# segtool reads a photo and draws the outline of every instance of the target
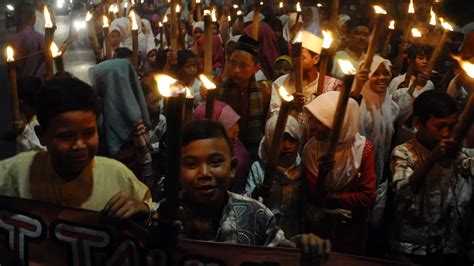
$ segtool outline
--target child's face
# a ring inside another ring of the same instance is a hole
[[[370,84],[370,88],[375,92],[378,93],[382,93],[386,91],[390,82],[392,76],[389,70],[388,70],[382,63],[369,79]]]
[[[182,148],[182,153],[180,179],[183,189],[184,196],[188,197],[190,201],[200,206],[219,207],[223,202],[231,178],[233,177],[232,170],[234,164],[229,146],[224,138],[210,138],[193,141]]]
[[[155,64],[156,58],[156,52],[157,51],[153,50],[150,52],[149,53],[147,57],[147,62],[149,66],[153,66]]]
[[[320,57],[319,55],[312,56],[310,52],[307,49],[303,48],[302,49],[302,54],[301,52],[303,66],[303,70],[310,70],[315,67],[315,63],[316,65],[319,61]]]
[[[278,165],[285,167],[288,167],[294,164],[296,159],[298,148],[298,140],[292,137],[287,133],[285,133],[284,136],[283,140],[280,145],[281,148],[278,160]]]
[[[218,25],[217,25],[214,23],[212,23],[211,26],[211,30],[213,35],[218,35],[219,33],[219,29]]]
[[[444,118],[439,118],[433,117],[423,123],[418,119],[415,118],[414,123],[417,130],[416,136],[421,143],[429,149],[433,149],[441,140],[451,138],[453,133],[454,128],[458,120],[457,114],[453,114],[449,116]]]
[[[203,33],[203,31],[199,28],[195,28],[193,31],[193,37],[195,41],[199,40],[201,37]]]
[[[180,78],[187,82],[192,80],[196,77],[197,71],[197,62],[195,57],[192,57],[188,59],[186,63],[182,68],[180,72]]]
[[[325,125],[312,115],[310,114],[309,126],[310,134],[318,141],[326,141],[330,138],[329,137],[331,129]]]
[[[350,49],[354,51],[364,51],[367,49],[368,45],[370,32],[369,33],[369,28],[365,26],[358,26],[354,28],[353,28],[348,37],[347,43]]]
[[[415,59],[415,69],[419,74],[419,72],[423,72],[426,68],[429,60],[427,56],[423,55],[417,55]]]
[[[42,144],[46,146],[51,157],[52,162],[55,169],[60,176],[66,179],[75,178],[84,170],[97,153],[99,142],[96,123],[96,115],[90,111],[68,111],[58,115],[51,120],[48,127],[41,130],[40,137]]]
[[[121,38],[121,34],[117,31],[113,30],[109,35],[110,43],[112,47],[118,47],[120,44]]]

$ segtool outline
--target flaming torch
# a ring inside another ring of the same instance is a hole
[[[302,57],[301,59],[302,53],[302,43],[303,35],[301,31],[299,31],[296,35],[293,41],[292,49],[294,56],[293,58],[293,62],[295,66],[294,72],[295,90],[296,93],[302,93],[303,91],[303,70]]]
[[[368,49],[366,54],[366,58],[364,62],[363,68],[369,70],[372,63],[376,48],[377,48],[384,20],[385,20],[385,16],[387,13],[384,9],[379,6],[375,5],[373,7],[375,11],[376,15],[375,20],[375,26],[372,33],[369,44]]]
[[[217,92],[216,85],[205,75],[200,73],[199,78],[207,90],[206,103],[206,118],[211,120],[215,119],[214,115],[214,111],[215,103],[217,96]]]
[[[396,58],[394,70],[394,76],[398,75],[400,72],[403,64],[403,60],[404,48],[405,47],[407,43],[409,38],[410,30],[412,27],[412,22],[415,11],[414,7],[413,0],[410,0],[406,22],[406,27],[403,32],[403,37],[399,45],[398,50],[397,58]]]
[[[177,80],[167,75],[160,74],[154,77],[160,93],[167,101],[167,110],[165,114],[167,123],[166,126],[166,145],[168,153],[166,160],[166,176],[164,182],[164,192],[167,202],[163,213],[167,219],[174,221],[177,215],[177,186],[180,175],[181,157],[181,131],[182,127],[184,103],[185,99],[183,93],[176,95],[173,91],[173,86]]]
[[[47,5],[44,5],[44,14],[45,26],[44,24],[45,30],[45,48],[50,47],[53,40],[53,23],[51,19],[51,16],[47,7]],[[52,77],[53,73],[53,58],[50,50],[49,49],[45,49],[45,55],[46,75],[46,79],[48,79]]]
[[[317,89],[316,96],[317,96],[323,93],[324,89],[324,80],[327,72],[327,68],[329,59],[330,49],[333,39],[330,31],[326,31],[324,30],[322,31],[323,37],[323,41],[321,54],[320,67],[319,72]]]
[[[391,42],[392,36],[395,29],[395,20],[391,20],[388,27],[388,33],[385,40],[382,50],[381,55],[384,58],[386,58],[388,54],[388,50],[390,42]]]
[[[132,9],[129,14],[129,15],[131,19],[131,23],[132,41],[132,64],[137,70],[138,66],[139,62],[138,63],[139,58],[138,53],[138,29],[139,29],[137,21],[137,15],[135,14],[135,10]]]
[[[471,93],[462,113],[456,126],[453,133],[453,137],[457,144],[461,144],[465,137],[469,129],[473,122],[474,116],[474,94]],[[474,79],[474,64],[470,63],[470,62],[458,59],[460,64],[462,68],[471,79]]]
[[[254,13],[252,25],[251,36],[254,39],[258,41],[259,37],[260,16],[260,7],[257,3],[257,1],[256,0],[254,7]]]
[[[272,140],[268,140],[272,142],[271,143],[269,157],[266,163],[265,168],[265,172],[263,184],[265,188],[271,188],[273,184],[276,173],[276,168],[277,162],[280,152],[280,146],[283,139],[284,134],[289,114],[290,114],[292,107],[293,96],[289,94],[285,88],[281,86],[278,91],[279,95],[281,98],[281,104],[276,123]]]
[[[64,75],[65,73],[65,71],[62,56],[62,51],[59,50],[57,46],[54,42],[52,42],[50,48],[54,61],[56,68],[57,73],[60,75]]]
[[[210,11],[208,10],[204,10],[204,19],[205,39],[204,60],[204,73],[209,76],[213,75],[212,74],[212,16]]]
[[[105,51],[106,59],[110,59],[112,58],[112,54],[110,41],[109,36],[109,26],[108,17],[104,15],[103,16],[103,28],[105,47]]]
[[[18,96],[17,82],[16,67],[14,56],[14,51],[12,47],[11,46],[7,46],[6,51],[6,56],[7,66],[9,78],[11,93],[12,112],[13,118],[11,119],[15,122],[21,121],[21,117],[20,112]]]

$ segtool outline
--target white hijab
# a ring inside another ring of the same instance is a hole
[[[375,154],[376,173],[378,177],[378,182],[382,177],[384,163],[389,159],[392,137],[394,133],[394,124],[399,114],[399,107],[392,99],[391,95],[387,91],[382,93],[377,93],[372,90],[370,86],[370,81],[366,81],[361,92],[363,99],[360,108],[361,116],[359,128],[361,134],[371,140],[374,146]],[[381,64],[389,71],[391,65],[390,61],[379,56],[374,56],[370,69],[369,76],[369,80]]]
[[[283,37],[286,41],[290,42],[291,41],[291,37],[290,30],[296,23],[297,15],[297,13],[291,13],[288,17],[287,21],[286,22],[283,26]],[[298,19],[299,22],[303,22],[302,16],[300,15]]]
[[[349,99],[347,108],[344,119],[339,142],[337,145],[334,159],[335,163],[334,167],[325,180],[325,189],[330,192],[335,192],[340,191],[347,187],[356,175],[361,164],[363,152],[365,146],[366,138],[362,136],[358,133],[358,126],[360,113],[358,104],[355,100]],[[332,91],[320,95],[304,107],[311,113],[311,114],[329,128],[333,127],[335,113],[340,92],[336,91]],[[312,137],[305,146],[303,150],[303,164],[313,175],[318,176],[318,160],[326,154],[329,142],[321,142]]]
[[[318,9],[315,7],[308,7],[311,9],[312,17],[311,21],[305,22],[304,25],[305,25],[304,29],[318,36],[322,36],[322,34],[320,26],[320,19]]]

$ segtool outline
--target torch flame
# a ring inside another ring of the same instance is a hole
[[[453,29],[451,25],[447,22],[443,20],[441,24],[444,29],[449,31],[453,31]]]
[[[134,10],[131,10],[129,14],[130,17],[132,22],[132,26],[131,29],[134,30],[138,30],[137,18]]]
[[[302,11],[301,8],[300,2],[297,2],[296,5],[296,10],[297,12],[301,12]]]
[[[408,9],[408,13],[413,14],[415,13],[414,4],[413,5],[413,0],[410,0],[409,8]]]
[[[339,59],[338,62],[340,68],[344,74],[345,75],[354,75],[356,74],[356,70],[350,61],[348,60]]]
[[[242,11],[240,10],[238,10],[236,14],[238,15],[236,16],[241,16],[242,15]]]
[[[303,39],[303,34],[300,30],[295,36],[293,40],[293,43],[302,43]]]
[[[108,17],[104,15],[103,16],[103,28],[105,28],[109,27]]]
[[[435,26],[436,24],[436,15],[434,11],[433,12],[433,7],[431,7],[430,12],[431,17],[430,20],[429,24]]]
[[[468,61],[462,60],[461,57],[455,56],[453,56],[454,59],[458,61],[461,67],[466,73],[470,78],[474,78],[474,64]]]
[[[283,2],[279,2],[279,7],[280,9],[283,8],[284,5]]]
[[[51,16],[46,5],[44,5],[44,16],[45,24],[45,28],[52,28],[53,26],[52,19],[51,21]]]
[[[278,90],[278,92],[280,96],[283,100],[287,102],[291,102],[294,98],[294,96],[288,93],[284,86],[280,86]]]
[[[62,53],[58,48],[54,41],[51,44],[50,48],[52,55],[54,58],[60,56]]]
[[[239,5],[235,4],[233,6],[234,9],[238,9],[239,7]]]
[[[176,13],[180,13],[181,12],[181,8],[179,4],[175,6],[177,7],[175,9]]]
[[[197,4],[201,3],[201,0],[196,0],[196,4]]]
[[[227,17],[229,22],[231,22],[231,16],[230,15]]]
[[[165,15],[163,19],[163,24],[167,23],[168,21],[168,17]]]
[[[330,31],[326,31],[324,30],[322,31],[323,37],[323,41],[322,48],[327,49],[329,49],[333,41],[332,35]]]
[[[12,47],[11,46],[7,46],[6,49],[7,62],[13,62],[14,60],[14,51]]]
[[[91,14],[88,10],[85,18],[85,21],[88,22],[92,19],[93,16],[92,13]]]
[[[264,1],[260,1],[260,6],[263,6],[264,3],[262,2]]]
[[[422,37],[422,33],[416,28],[412,28],[411,32],[413,37],[415,38],[419,38]]]
[[[207,9],[203,10],[203,12],[204,16],[211,15],[211,11]]]
[[[162,22],[159,22],[159,27],[162,28],[163,26]]]
[[[200,73],[199,78],[203,84],[205,88],[209,90],[216,89],[216,85],[209,79],[208,79],[206,75],[202,74],[201,75]]]
[[[394,30],[395,28],[395,20],[391,20],[388,28]]]
[[[388,13],[381,7],[377,5],[374,5],[373,7],[376,14],[384,14],[384,15]]]
[[[111,13],[115,13],[114,14],[118,13],[119,9],[118,11],[118,6],[116,4],[112,4],[109,8],[109,10],[107,10]]]
[[[323,5],[321,3],[317,3],[317,7],[321,8]]]
[[[185,97],[189,99],[194,98],[193,94],[191,92],[190,88],[186,86],[185,88],[186,94],[186,96]]]
[[[216,22],[217,21],[216,10],[214,7],[211,12],[211,18],[212,22]]]
[[[161,74],[157,74],[159,75],[155,75],[154,78],[157,84],[159,92],[163,97],[169,97],[173,94],[172,93],[171,85],[175,83],[177,80],[167,75]]]

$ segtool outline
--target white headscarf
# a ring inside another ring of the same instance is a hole
[[[372,90],[370,86],[370,81],[365,83],[361,92],[363,99],[360,108],[361,113],[360,126],[359,124],[360,133],[368,138],[374,144],[376,171],[379,182],[382,176],[384,163],[389,159],[391,145],[391,141],[394,131],[394,123],[399,114],[399,107],[392,99],[390,93],[385,92],[381,93],[377,93]],[[381,64],[390,71],[391,62],[379,56],[374,56],[370,69],[369,80]]]
[[[147,49],[147,55],[151,50],[155,49],[155,43],[154,39],[155,39],[152,29],[150,21],[147,19],[141,19],[142,24],[143,22],[144,28],[145,28],[143,31],[144,34],[146,39]],[[147,33],[145,33],[145,29],[146,29]]]
[[[349,100],[341,131],[340,139],[337,145],[334,159],[335,163],[334,167],[325,180],[325,189],[330,192],[336,192],[345,188],[353,179],[356,175],[361,164],[366,138],[362,136],[358,133],[358,127],[360,114],[357,102],[351,98]],[[311,113],[311,114],[327,127],[332,129],[334,121],[334,117],[340,92],[336,91],[332,91],[320,95],[304,107]],[[321,142],[312,137],[305,146],[303,152],[303,164],[313,175],[318,176],[318,160],[326,154],[329,142]]]
[[[311,9],[312,15],[312,20],[308,22],[305,22],[306,27],[305,25],[304,29],[318,36],[322,36],[322,34],[320,26],[320,21],[318,9],[315,7],[308,7]]]
[[[275,129],[278,117],[278,115],[274,115],[266,122],[265,129],[265,134],[260,143],[258,154],[262,162],[266,162],[268,158],[270,151],[271,143],[273,139]],[[289,116],[285,128],[285,133],[288,133],[292,137],[299,140],[300,138],[300,127],[297,120],[293,116]]]
[[[283,38],[287,41],[291,41],[291,37],[290,30],[296,23],[297,15],[297,13],[291,13],[288,17],[288,18],[287,22],[283,25]],[[299,22],[303,22],[302,16],[300,15],[298,19]]]

